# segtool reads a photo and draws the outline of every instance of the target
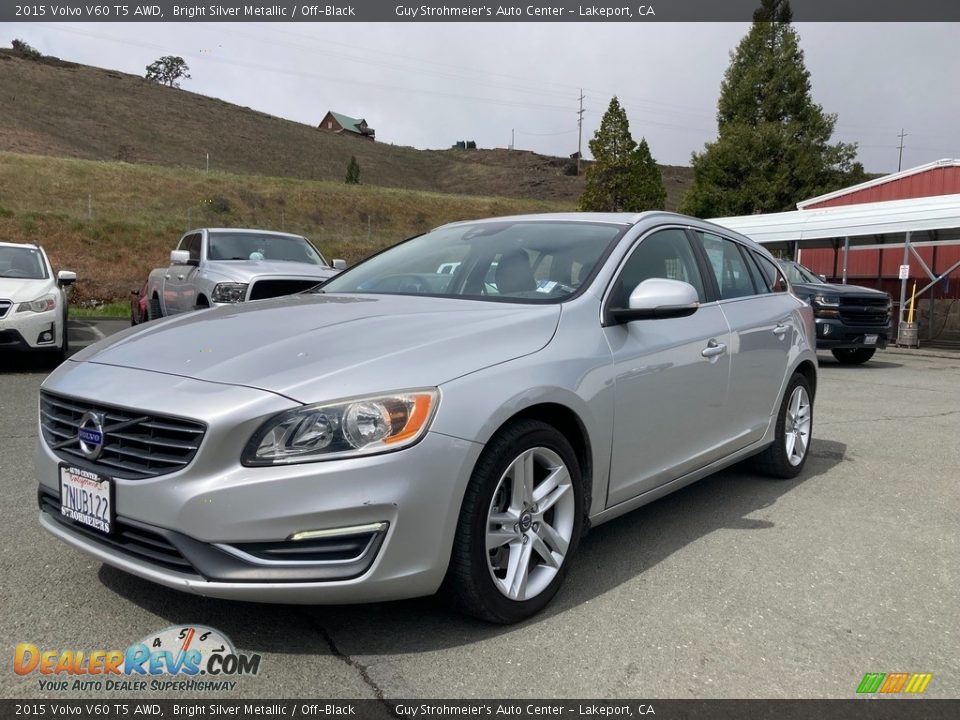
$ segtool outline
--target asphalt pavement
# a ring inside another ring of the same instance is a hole
[[[116,650],[168,625],[203,624],[223,630],[241,650],[262,654],[261,671],[222,697],[681,697],[851,697],[866,672],[933,672],[926,697],[960,697],[960,356],[884,353],[863,367],[844,367],[822,354],[811,454],[805,472],[793,481],[770,481],[737,466],[591,531],[583,543],[564,587],[545,613],[517,627],[494,627],[462,617],[435,598],[362,606],[316,607],[260,605],[199,598],[163,588],[112,569],[52,539],[38,527],[32,453],[36,440],[37,391],[46,371],[21,367],[0,371],[0,597],[0,635],[7,658],[0,671],[0,697],[56,697],[40,689],[36,675],[21,679],[10,668],[15,644],[28,641],[44,649]]]

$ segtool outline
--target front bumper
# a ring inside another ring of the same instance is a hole
[[[241,600],[311,604],[367,602],[427,595],[436,591],[445,575],[464,490],[482,446],[438,433],[428,433],[419,444],[397,452],[361,458],[251,469],[239,465],[240,449],[263,416],[225,429],[215,418],[223,404],[270,406],[269,415],[285,400],[260,391],[216,385],[225,398],[208,395],[212,415],[202,418],[210,427],[193,463],[183,471],[140,480],[115,479],[115,508],[120,529],[131,527],[150,539],[165,538],[187,562],[183,565],[144,556],[59,519],[55,505],[43,501],[59,498],[59,466],[64,462],[41,441],[38,445],[35,464],[40,483],[41,525],[55,536],[113,566],[165,586],[207,596]],[[259,563],[232,550],[282,543],[295,533],[385,523],[383,530],[352,563]],[[174,405],[178,393],[198,393],[196,386],[213,384],[181,380],[165,389],[164,396]],[[146,376],[144,372],[111,367],[111,375]],[[150,410],[170,411],[158,397]],[[67,389],[55,386],[49,389],[66,393]]]
[[[42,350],[52,350],[60,347],[62,343],[62,324],[59,320],[61,311],[57,309],[41,313],[24,312],[18,314],[12,306],[4,318],[0,319],[0,351],[11,350],[21,351]]]
[[[855,325],[847,323],[840,319],[828,318],[816,318],[816,341],[817,349],[841,349],[872,348],[883,349],[887,346],[890,332],[890,324],[880,325]],[[876,342],[868,345],[866,341],[868,334],[877,336]]]

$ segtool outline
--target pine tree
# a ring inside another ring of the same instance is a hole
[[[351,156],[346,172],[345,183],[350,184],[360,184],[360,167],[358,162],[354,156]]]
[[[587,170],[585,188],[579,202],[580,209],[586,211],[620,211],[637,212],[664,207],[666,196],[660,171],[653,158],[646,140],[642,137],[639,145],[632,138],[626,113],[615,96],[602,119],[600,127],[590,141],[589,146],[595,161]]]
[[[856,144],[830,144],[837,118],[812,101],[810,75],[806,68],[798,34],[791,25],[792,13],[788,0],[761,0],[761,7],[755,11],[751,29],[731,55],[731,62],[723,79],[718,106],[718,138],[693,155],[694,184],[681,202],[681,212],[702,217],[712,217],[792,210],[798,201],[865,180],[862,164],[856,161]]]

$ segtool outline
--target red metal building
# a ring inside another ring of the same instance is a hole
[[[960,159],[944,159],[886,176],[798,203],[797,207],[801,211],[860,204],[948,195],[960,195]],[[887,249],[862,249],[851,246],[847,264],[847,282],[884,289],[896,298],[899,291],[899,268],[903,260],[903,249],[894,247]],[[807,248],[801,250],[800,262],[815,272],[826,276],[833,281],[839,281],[842,275],[842,249],[838,242],[833,248]],[[917,245],[918,241],[937,239],[935,233],[929,238],[918,236],[913,238],[917,250],[930,269],[938,275],[960,260],[960,245]],[[960,298],[960,267],[935,287],[927,297],[936,299],[947,298]],[[925,285],[928,278],[918,263],[911,263],[911,280],[916,279],[920,286]]]

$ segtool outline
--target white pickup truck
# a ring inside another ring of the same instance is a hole
[[[170,266],[152,271],[142,292],[147,318],[152,319],[194,310],[291,294],[307,289],[333,276],[346,266],[344,260],[335,260],[329,265],[319,251],[304,236],[270,231],[247,229],[205,228],[186,232],[170,255]]]

